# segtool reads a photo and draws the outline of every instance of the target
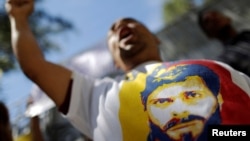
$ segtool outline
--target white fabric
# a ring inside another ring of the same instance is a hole
[[[119,99],[118,95],[119,91],[119,85],[121,85],[121,79],[125,76],[119,76],[113,79],[106,77],[103,79],[91,79],[90,77],[84,76],[80,73],[74,72],[72,77],[73,79],[73,84],[69,109],[69,111],[66,116],[72,123],[75,127],[87,136],[93,138],[95,131],[95,140],[99,141],[104,140],[110,140],[108,137],[112,136],[112,140],[117,141],[122,139],[120,130],[121,130],[119,122],[117,115],[119,110]],[[136,68],[138,71],[145,72],[146,70],[144,66],[153,62],[148,62],[143,64]]]
[[[246,92],[250,92],[250,77],[249,77],[245,74],[234,69],[230,66],[229,65],[222,62],[216,61],[215,62],[219,64],[225,68],[229,71],[230,71],[232,77],[232,81],[240,87]],[[249,95],[250,97],[250,93],[246,93]]]
[[[71,99],[69,112],[67,116],[72,122],[74,126],[87,136],[91,138],[93,137],[93,131],[97,133],[99,138],[104,138],[103,134],[107,134],[110,133],[110,129],[115,129],[114,132],[118,133],[119,127],[114,127],[110,128],[107,126],[112,126],[119,125],[117,119],[117,112],[119,107],[118,98],[117,94],[118,92],[118,83],[111,79],[107,78],[100,80],[91,80],[90,78],[81,75],[75,72],[73,78],[74,79]],[[120,134],[114,134],[113,137],[121,138]],[[109,120],[100,118],[103,117],[108,117]],[[101,126],[102,128],[97,127],[97,121],[99,123],[98,126]],[[103,131],[98,130],[103,128]],[[106,103],[112,103],[111,105]],[[111,123],[106,123],[109,121]]]
[[[71,121],[74,126],[87,136],[97,141],[119,141],[123,139],[122,131],[119,119],[119,115],[120,101],[119,96],[120,88],[122,85],[124,76],[121,76],[114,79],[108,78],[101,79],[99,80],[95,79],[95,80],[75,72],[72,77],[73,77],[73,84],[70,103],[69,111],[66,117]],[[232,77],[232,81],[236,84],[242,89],[250,96],[250,79],[245,75],[233,69],[229,66],[225,64],[220,62],[215,62],[224,67],[230,72]],[[145,63],[137,68],[138,71],[142,72],[146,71],[149,63]]]

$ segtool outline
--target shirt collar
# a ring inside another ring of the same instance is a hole
[[[150,67],[151,66],[157,63],[160,63],[160,61],[149,61],[145,62],[139,65],[132,70],[134,70],[140,72],[147,72]]]

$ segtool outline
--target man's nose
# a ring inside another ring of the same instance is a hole
[[[172,117],[175,117],[180,119],[188,117],[189,113],[189,112],[185,110],[186,111],[178,112],[176,111],[171,113]]]

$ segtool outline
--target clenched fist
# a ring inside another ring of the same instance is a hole
[[[24,19],[22,18],[26,19],[30,16],[33,11],[34,7],[34,0],[6,0],[5,6],[6,10],[6,11],[8,14],[10,18],[19,19]]]

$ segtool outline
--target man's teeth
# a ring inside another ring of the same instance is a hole
[[[133,46],[129,44],[125,44],[125,40],[122,40],[120,43],[120,47],[125,50],[130,50],[132,47]]]
[[[129,50],[132,48],[132,45],[126,45],[123,49],[128,51]]]

